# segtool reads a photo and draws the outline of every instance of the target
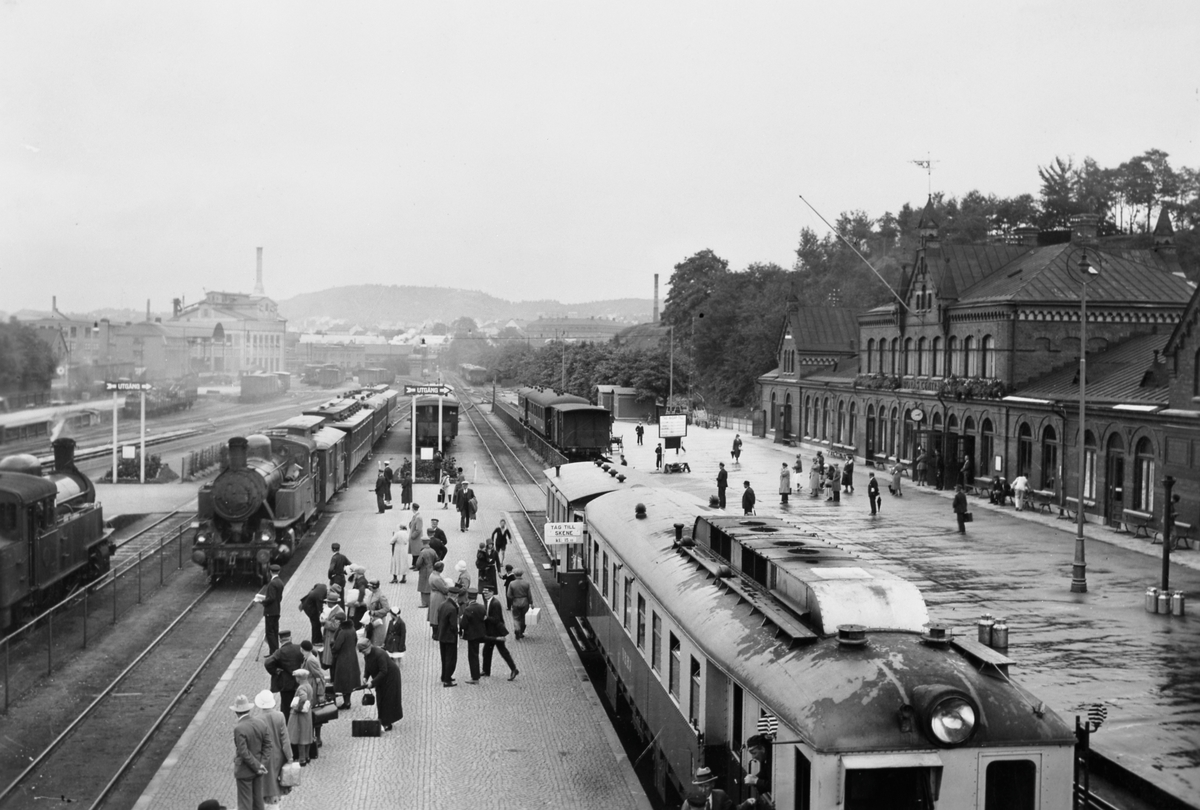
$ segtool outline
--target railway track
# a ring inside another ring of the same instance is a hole
[[[112,566],[118,566],[126,560],[157,549],[166,537],[178,536],[188,529],[195,518],[195,512],[175,510],[141,528],[129,536],[115,541],[116,549],[112,558]]]
[[[0,810],[54,806],[54,801],[92,810],[104,806],[105,799],[190,692],[192,686],[254,608],[252,588],[220,589],[205,587],[154,640],[103,688],[61,731],[47,727],[45,734],[54,738],[40,742],[36,751],[22,751],[29,765],[14,777],[5,768],[4,777],[10,780],[0,793]]]

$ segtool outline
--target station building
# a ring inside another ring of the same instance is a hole
[[[895,302],[860,313],[844,308],[790,306],[781,332],[777,368],[758,379],[765,425],[779,441],[821,443],[833,454],[852,455],[872,466],[910,465],[925,450],[933,480],[935,455],[940,462],[943,486],[952,487],[968,455],[982,486],[999,474],[1010,481],[1023,474],[1049,505],[1073,508],[1078,486],[1078,453],[1083,450],[1085,514],[1114,526],[1127,524],[1126,510],[1151,514],[1161,524],[1164,474],[1175,475],[1180,499],[1178,519],[1195,525],[1200,516],[1200,403],[1197,289],[1185,276],[1175,253],[1170,219],[1160,215],[1152,248],[1130,248],[1126,239],[1099,239],[1094,215],[1074,217],[1070,234],[1023,231],[1018,244],[943,245],[928,204],[918,227],[919,245],[902,273]],[[1087,328],[1086,432],[1079,443],[1079,358],[1082,279],[1087,272]]]
[[[286,371],[285,342],[286,320],[279,315],[276,303],[265,295],[208,291],[202,300],[186,306],[178,299],[174,302],[173,317],[165,324],[187,341],[192,368],[200,372],[237,376],[242,373],[258,371],[271,372]]]

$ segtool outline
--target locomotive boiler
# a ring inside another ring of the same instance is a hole
[[[266,580],[271,563],[284,564],[290,558],[298,538],[319,512],[316,495],[318,475],[314,474],[317,445],[312,439],[297,435],[252,435],[229,439],[229,465],[210,483],[203,486],[199,492],[192,560],[214,578],[239,575],[258,576]]]
[[[75,440],[63,437],[53,442],[54,470],[44,476],[38,459],[31,455],[13,455],[0,460],[0,627],[5,627],[64,596],[79,584],[89,581],[108,570],[113,549],[109,540],[112,531],[105,527],[101,504],[97,502],[94,484],[74,464]]]

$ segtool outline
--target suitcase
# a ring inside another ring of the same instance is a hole
[[[339,715],[338,707],[335,700],[316,707],[312,710],[312,718],[314,725],[320,725],[338,719]]]
[[[279,780],[279,784],[284,787],[292,788],[300,786],[301,782],[301,771],[299,762],[293,761],[282,766]]]
[[[381,723],[377,720],[353,720],[351,729],[352,737],[381,737]]]

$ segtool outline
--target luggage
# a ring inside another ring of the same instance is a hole
[[[336,701],[331,701],[315,707],[312,711],[312,718],[314,725],[320,725],[338,719],[339,715],[338,707]]]
[[[368,691],[363,695],[362,702],[362,706],[372,706],[376,704],[376,699],[372,691]]]
[[[965,512],[963,515],[963,523],[969,523],[973,522],[973,513],[969,512]]]
[[[525,623],[527,628],[531,628],[537,625],[540,616],[541,608],[531,607],[528,611],[525,618]]]
[[[352,737],[381,737],[381,723],[377,720],[353,720],[351,729]]]
[[[299,762],[294,761],[284,764],[281,768],[279,783],[282,787],[294,788],[300,786],[301,782],[301,767]]]

